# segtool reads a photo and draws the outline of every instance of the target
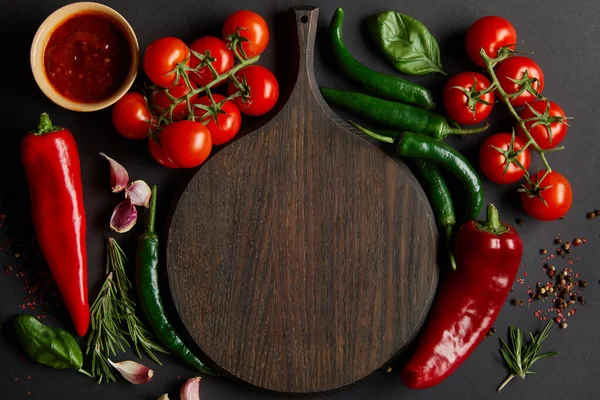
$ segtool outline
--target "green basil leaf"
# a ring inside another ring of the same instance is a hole
[[[439,48],[435,39],[425,26],[417,20],[406,15],[392,11],[388,11],[370,17],[367,22],[371,34],[380,49],[399,71],[411,75],[423,75],[428,73],[437,72],[446,75],[441,65]]]
[[[83,356],[80,348],[74,337],[64,330],[59,328],[52,328],[44,325],[31,315],[19,315],[14,322],[14,327],[19,338],[25,350],[29,356],[37,362],[51,367],[57,369],[64,369],[68,368],[81,369],[83,362]]]

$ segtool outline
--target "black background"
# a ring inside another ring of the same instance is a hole
[[[560,356],[543,361],[533,369],[539,373],[511,383],[500,396],[518,399],[597,399],[600,393],[599,362],[600,325],[598,268],[600,220],[587,221],[584,214],[600,206],[598,180],[600,141],[598,137],[599,52],[598,41],[600,6],[593,0],[566,2],[561,0],[524,2],[515,0],[500,2],[464,0],[413,1],[409,2],[374,0],[367,1],[312,1],[321,8],[315,59],[316,74],[320,86],[351,87],[330,60],[324,33],[335,6],[346,8],[345,36],[349,49],[367,65],[392,74],[394,69],[375,50],[364,23],[368,15],[390,9],[406,13],[424,22],[439,41],[444,68],[450,75],[476,67],[468,61],[463,45],[465,32],[476,19],[491,14],[503,16],[513,23],[525,48],[543,68],[546,80],[545,95],[560,104],[575,119],[564,143],[567,151],[549,155],[551,165],[570,179],[576,197],[572,208],[563,221],[541,223],[528,218],[520,208],[515,185],[500,187],[485,181],[485,199],[498,205],[503,220],[512,223],[521,217],[526,222],[518,228],[526,244],[521,273],[528,272],[524,285],[515,284],[514,295],[524,300],[526,286],[544,278],[539,248],[553,249],[552,239],[559,233],[564,238],[587,237],[589,243],[573,251],[574,267],[588,282],[585,306],[577,305],[577,315],[569,319],[568,330],[554,329],[544,348],[561,352]],[[0,250],[0,267],[14,265],[12,273],[0,272],[0,398],[5,399],[107,399],[155,399],[167,390],[175,399],[181,383],[195,373],[166,356],[162,368],[146,360],[155,370],[155,377],[147,386],[133,386],[123,381],[101,386],[76,372],[51,370],[26,358],[7,323],[21,311],[19,307],[26,297],[16,264],[23,264],[22,270],[44,271],[43,261],[33,256],[14,258],[15,251],[32,254],[33,233],[28,208],[28,198],[18,148],[23,134],[36,125],[40,112],[49,112],[54,122],[70,128],[78,142],[81,157],[88,227],[90,297],[95,296],[101,282],[104,259],[104,245],[111,211],[121,198],[110,193],[108,163],[97,154],[102,151],[123,163],[132,178],[161,184],[159,226],[164,221],[167,205],[195,171],[167,171],[156,164],[147,153],[145,142],[131,142],[117,135],[111,126],[109,109],[91,114],[66,111],[51,103],[37,88],[29,70],[30,44],[38,25],[65,1],[3,0],[0,9],[3,57],[0,159],[1,180],[0,214],[7,214],[0,231],[0,243],[11,237],[16,243]],[[289,87],[290,72],[286,65],[291,53],[287,13],[290,0],[133,1],[121,2],[105,1],[127,18],[135,30],[142,50],[153,40],[163,36],[176,36],[188,42],[207,34],[219,35],[220,27],[227,15],[240,8],[253,9],[264,16],[272,31],[272,39],[261,63],[273,68],[283,87]],[[532,315],[538,307],[514,307],[506,304],[495,324],[499,333],[484,341],[456,373],[436,388],[424,391],[411,391],[403,387],[394,371],[390,374],[379,371],[344,391],[327,397],[333,399],[478,399],[496,395],[495,389],[507,373],[498,352],[498,339],[512,323],[530,331],[543,325]],[[276,399],[282,396],[260,392],[220,379],[206,377],[202,382],[202,399]],[[65,308],[39,307],[32,313],[49,315],[46,322],[72,330]],[[473,161],[485,135],[463,139],[449,139]],[[495,111],[493,131],[510,130],[513,122],[499,105]],[[141,225],[117,238],[131,257]],[[439,90],[446,80],[439,75],[413,79]],[[556,262],[557,266],[566,266],[565,260]],[[533,167],[540,164],[535,157]]]

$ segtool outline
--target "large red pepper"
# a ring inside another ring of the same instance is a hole
[[[31,200],[32,217],[41,251],[45,258],[64,301],[71,315],[77,333],[81,336],[85,335],[88,329],[90,318],[88,298],[86,237],[86,220],[83,202],[80,162],[75,139],[67,129],[53,126],[48,115],[45,113],[40,116],[40,122],[36,131],[27,134],[22,143],[21,156],[25,169]]]
[[[512,226],[499,223],[497,208],[490,204],[487,210],[487,222],[468,221],[457,231],[455,247],[457,270],[451,271],[446,281],[441,285],[425,326],[418,340],[416,351],[401,372],[401,380],[406,386],[416,389],[428,388],[437,385],[453,373],[469,356],[486,335],[493,324],[500,310],[505,303],[519,268],[523,251],[523,242]]]

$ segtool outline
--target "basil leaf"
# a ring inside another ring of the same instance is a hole
[[[388,11],[370,17],[367,22],[370,33],[384,55],[392,62],[396,69],[406,74],[413,75],[423,75],[428,73],[437,72],[446,75],[442,68],[439,48],[435,39],[425,26],[417,20],[406,15],[392,11]]]
[[[73,368],[78,370],[82,367],[83,361],[83,356],[80,348],[74,337],[64,330],[59,328],[52,328],[44,325],[31,315],[19,315],[14,322],[14,327],[19,338],[25,350],[29,356],[37,362],[51,367],[57,369]]]

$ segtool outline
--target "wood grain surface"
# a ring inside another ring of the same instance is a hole
[[[383,365],[407,343],[424,319],[437,286],[437,233],[428,200],[407,166],[387,155],[336,118],[319,94],[312,67],[318,8],[299,7],[292,10],[298,49],[298,79],[287,101],[269,123],[224,148],[201,168],[185,190],[173,214],[169,231],[166,256],[169,287],[178,313],[191,338],[222,373],[260,388],[287,393],[311,393],[336,389],[357,381]]]

